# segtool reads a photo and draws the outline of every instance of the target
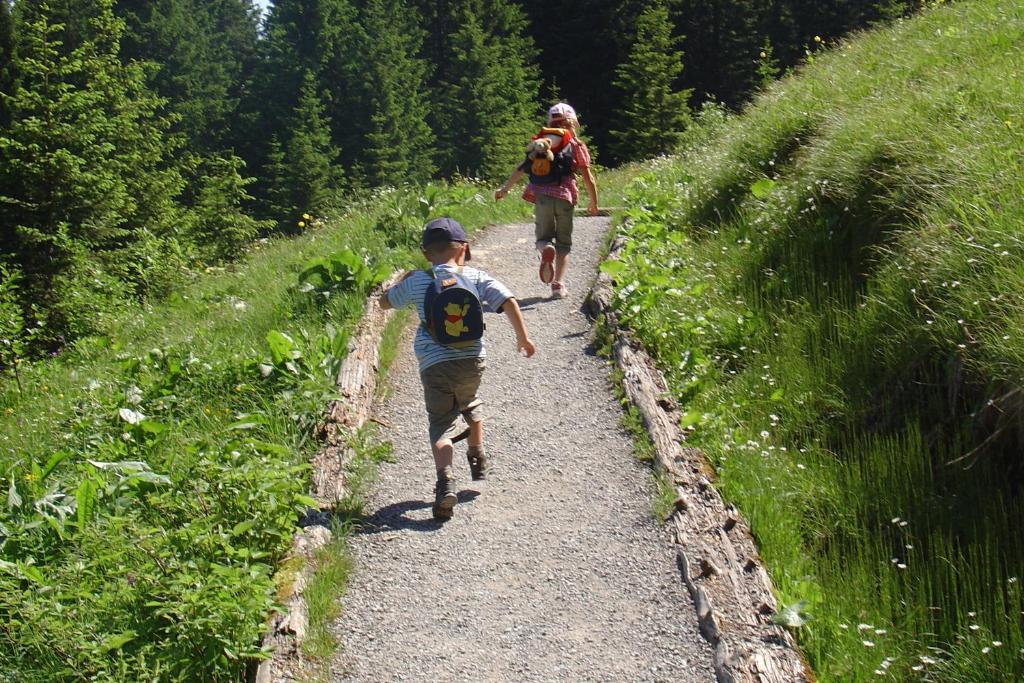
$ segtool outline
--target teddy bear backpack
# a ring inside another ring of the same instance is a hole
[[[483,320],[483,308],[476,287],[462,275],[462,268],[452,272],[431,270],[432,280],[424,296],[424,326],[437,343],[452,348],[465,348],[483,337],[485,326]]]
[[[545,127],[532,137],[527,149],[527,154],[529,181],[535,184],[557,184],[565,177],[572,173],[573,154],[572,143],[572,135],[570,130],[561,128],[549,128]]]

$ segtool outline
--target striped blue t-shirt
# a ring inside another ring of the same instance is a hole
[[[420,372],[438,363],[453,360],[486,356],[483,338],[463,348],[450,348],[436,342],[425,328],[424,298],[433,278],[425,271],[417,271],[388,290],[387,297],[390,304],[396,308],[414,305],[421,323],[417,330],[414,341],[414,351],[418,361]],[[513,294],[504,285],[484,272],[471,267],[462,267],[460,275],[476,287],[484,312],[496,312]],[[457,268],[446,264],[434,266],[434,271],[439,278],[456,272]]]

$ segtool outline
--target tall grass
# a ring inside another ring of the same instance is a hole
[[[1024,677],[1024,624],[1019,580],[1023,574],[1024,401],[1024,301],[1024,157],[1023,78],[1024,7],[1005,0],[980,0],[935,8],[917,18],[833,46],[794,76],[774,85],[740,116],[713,123],[709,138],[634,183],[621,232],[630,238],[622,265],[605,266],[616,278],[620,311],[636,334],[652,349],[685,407],[684,424],[719,469],[721,487],[749,516],[783,603],[806,601],[814,618],[798,635],[823,680],[1018,680]]]

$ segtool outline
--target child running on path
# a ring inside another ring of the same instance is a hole
[[[432,265],[432,272],[410,271],[397,283],[380,295],[379,306],[384,309],[415,306],[421,322],[414,339],[414,349],[418,362],[429,426],[429,434],[437,475],[433,516],[439,520],[450,519],[457,500],[454,484],[452,440],[458,415],[462,414],[470,428],[467,457],[473,480],[486,479],[488,465],[483,444],[483,420],[480,409],[482,403],[477,393],[485,366],[485,350],[483,340],[479,339],[456,348],[439,343],[427,330],[428,313],[424,306],[424,299],[435,278],[451,277],[457,273],[476,288],[483,310],[487,312],[504,312],[515,332],[518,350],[527,357],[534,355],[535,347],[528,335],[520,309],[514,295],[501,283],[480,270],[462,265],[471,257],[467,236],[461,225],[451,218],[444,217],[430,221],[424,228],[421,244],[424,255]]]
[[[596,184],[591,168],[590,154],[586,145],[577,136],[579,125],[575,110],[567,103],[557,103],[548,110],[547,125],[552,128],[564,128],[570,131],[573,158],[572,172],[566,174],[556,183],[543,184],[532,182],[528,183],[522,196],[525,200],[534,203],[536,247],[541,259],[539,273],[541,281],[551,285],[551,297],[563,298],[568,294],[563,280],[572,243],[573,211],[578,199],[579,192],[575,177],[577,171],[581,173],[589,196],[588,213],[592,216],[598,213],[598,200]],[[528,159],[515,169],[504,183],[495,193],[495,200],[501,200],[527,172],[532,162]]]

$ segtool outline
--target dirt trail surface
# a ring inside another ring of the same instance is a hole
[[[357,566],[343,601],[343,615],[333,627],[342,645],[330,669],[334,681],[714,681],[709,647],[698,632],[693,606],[679,575],[667,530],[658,526],[650,514],[653,486],[649,468],[635,460],[609,382],[607,365],[590,350],[590,325],[581,307],[595,274],[608,218],[577,218],[567,283],[570,297],[554,301],[538,278],[531,223],[492,227],[473,243],[473,265],[489,272],[516,292],[538,353],[530,360],[516,354],[513,331],[504,316],[487,315],[488,364],[481,393],[485,406],[486,449],[494,469],[486,481],[472,482],[465,459],[465,442],[455,445],[458,502],[453,519],[441,525],[430,516],[435,474],[429,450],[421,387],[408,333],[388,379],[392,393],[377,415],[392,427],[384,433],[394,444],[395,464],[383,464],[368,505],[369,525],[351,540]]]

